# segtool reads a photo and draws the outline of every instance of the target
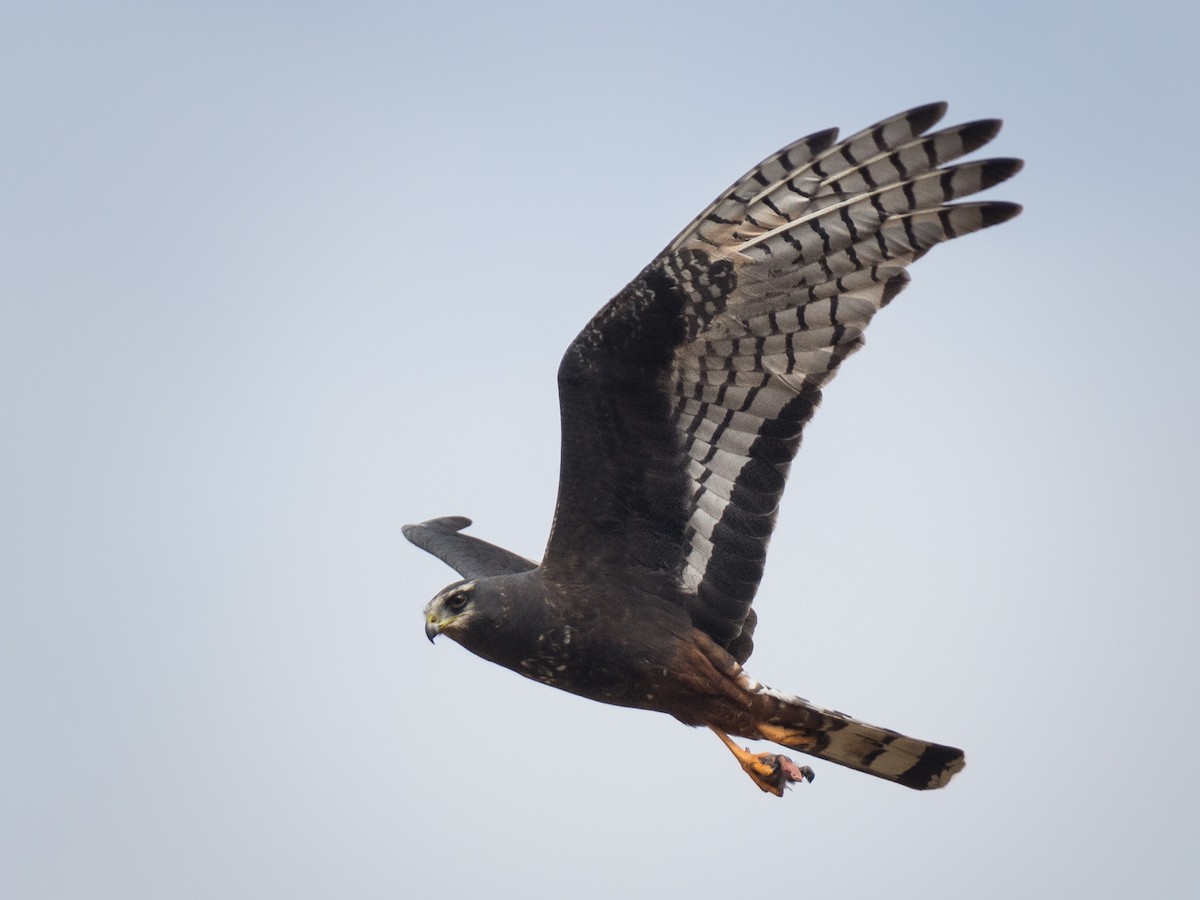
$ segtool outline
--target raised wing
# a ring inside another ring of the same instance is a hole
[[[464,517],[441,517],[401,527],[403,534],[410,542],[442,560],[466,579],[503,574],[513,574],[537,568],[536,563],[502,548],[460,532],[471,524],[471,520]]]
[[[597,314],[566,351],[559,372],[563,454],[555,522],[541,569],[550,578],[606,578],[669,597],[687,606],[697,624],[744,662],[751,649],[752,605],[785,480],[806,423],[842,360],[861,346],[867,323],[909,282],[905,267],[940,242],[1007,220],[1021,208],[1004,202],[950,203],[1005,180],[1020,169],[1020,160],[999,159],[944,165],[987,143],[1000,129],[998,120],[974,122],[926,134],[946,111],[941,103],[911,109],[837,143],[835,130],[819,132],[786,147],[747,173],[686,228],[635,280]]]

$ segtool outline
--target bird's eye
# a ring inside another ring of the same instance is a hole
[[[464,608],[468,600],[468,594],[465,592],[458,592],[447,598],[446,605],[449,610],[453,612],[459,612]]]

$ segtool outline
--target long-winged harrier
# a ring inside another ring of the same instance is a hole
[[[841,361],[861,346],[868,322],[909,283],[906,268],[936,244],[1013,218],[1021,207],[997,201],[951,203],[1011,177],[1022,167],[1018,159],[993,159],[945,165],[990,141],[1001,122],[985,119],[930,133],[947,108],[938,102],[894,116],[839,142],[835,128],[793,142],[748,172],[689,224],[639,275],[592,319],[568,348],[558,371],[562,430],[560,482],[553,527],[541,564],[461,533],[470,520],[451,516],[405,527],[407,539],[445,561],[465,578],[439,592],[424,610],[427,636],[444,634],[480,656],[550,686],[607,703],[664,712],[691,726],[706,725],[719,735],[760,789],[781,796],[787,784],[813,775],[784,756],[741,749],[728,735],[766,740],[916,789],[941,788],[965,765],[962,750],[900,735],[767,688],[744,672],[757,619],[752,607],[785,481],[804,428]]]

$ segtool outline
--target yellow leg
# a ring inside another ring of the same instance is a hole
[[[791,784],[805,780],[811,782],[815,776],[812,769],[807,766],[798,766],[788,757],[771,753],[752,754],[748,748],[739,747],[728,735],[710,725],[711,730],[721,739],[738,760],[744,770],[761,790],[782,797],[784,789]]]

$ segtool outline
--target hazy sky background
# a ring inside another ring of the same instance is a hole
[[[501,4],[49,3],[8,5],[0,28],[0,895],[13,898],[755,897],[930,898],[1196,897],[1197,780],[1200,365],[1196,277],[1200,90],[1195,3],[711,3]],[[992,152],[1026,158],[1026,172],[990,194],[1027,205],[1020,219],[936,249],[831,387],[796,463],[757,606],[761,622],[750,670],[760,680],[883,725],[966,748],[969,767],[947,790],[922,795],[817,761],[817,781],[778,800],[758,793],[718,741],[666,717],[599,706],[528,682],[422,634],[420,608],[454,573],[401,540],[401,524],[443,514],[472,515],[476,534],[536,558],[545,543],[556,489],[558,428],[554,376],[561,352],[585,321],[736,175],[790,139],[835,124],[848,133],[914,104],[945,98],[952,122],[993,115],[1007,119]]]

